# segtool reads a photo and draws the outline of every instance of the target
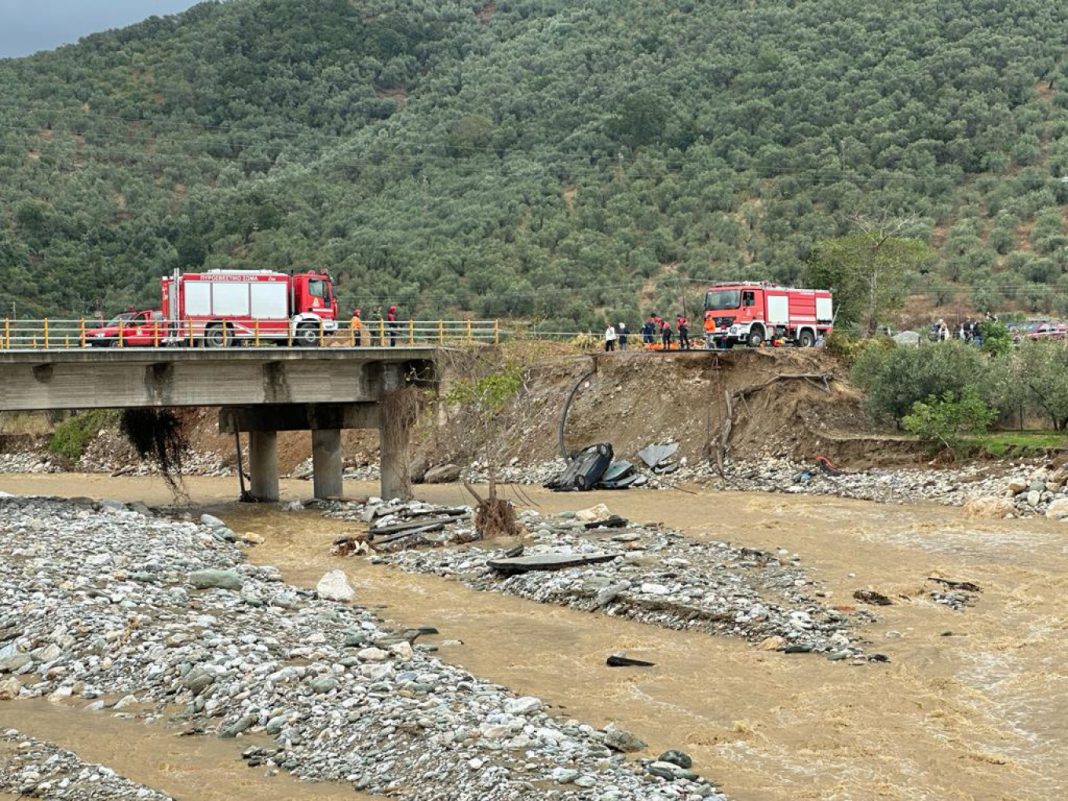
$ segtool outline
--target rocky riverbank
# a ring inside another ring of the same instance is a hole
[[[1068,517],[1068,468],[1054,466],[1042,461],[969,462],[956,467],[883,468],[860,471],[823,472],[816,464],[770,457],[752,461],[728,461],[722,476],[715,466],[706,462],[690,465],[683,458],[674,471],[665,475],[645,470],[648,481],[641,490],[671,488],[692,483],[711,489],[833,496],[897,504],[928,502],[959,506],[981,499],[1005,499],[995,517],[1044,515],[1055,501],[1065,499],[1050,516]],[[565,463],[561,458],[527,466],[516,462],[497,469],[498,482],[543,485],[563,470]],[[485,463],[477,463],[463,473],[465,480],[477,482],[488,480],[488,472]]]
[[[785,550],[766,552],[719,542],[698,542],[670,529],[624,521],[603,508],[549,516],[527,509],[519,517],[528,534],[520,546],[493,547],[488,543],[452,548],[410,546],[466,543],[476,538],[470,516],[462,516],[435,532],[413,534],[400,549],[389,546],[371,558],[407,571],[455,578],[475,590],[502,592],[531,600],[633,619],[651,625],[745,638],[768,650],[821,653],[833,660],[883,660],[879,654],[865,655],[854,624],[874,620],[872,613],[864,609],[847,613],[831,605],[830,595],[806,576],[798,555]],[[365,504],[330,504],[328,515],[353,522],[394,519],[414,509],[417,514],[433,515],[427,504],[382,503],[372,500]],[[524,557],[569,557],[580,564],[559,569],[512,573],[493,564],[520,554]]]
[[[595,799],[603,801],[723,798],[714,787],[690,769],[685,755],[664,754],[660,760],[628,761],[622,754],[644,748],[639,738],[611,726],[603,730],[556,715],[541,699],[517,696],[438,659],[424,641],[435,629],[387,630],[367,609],[320,597],[339,591],[327,581],[317,593],[286,585],[275,568],[247,564],[231,532],[214,519],[176,521],[119,504],[0,497],[0,695],[9,698],[47,697],[58,703],[76,703],[105,714],[114,709],[148,718],[169,718],[190,732],[235,737],[257,732],[273,738],[272,746],[255,746],[244,753],[249,766],[277,766],[305,779],[344,781],[369,792],[414,800]]]
[[[0,791],[10,792],[19,798],[39,798],[66,801],[94,801],[126,799],[141,801],[174,801],[171,797],[124,778],[108,767],[83,761],[74,753],[34,738],[23,735],[18,730],[10,729],[0,734]]]

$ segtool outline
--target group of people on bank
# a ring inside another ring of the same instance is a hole
[[[663,318],[651,312],[641,327],[641,337],[643,346],[648,349],[672,350],[676,335],[679,350],[692,350],[692,343],[689,336],[689,323],[685,315],[681,314],[676,317],[674,330],[669,320]],[[604,350],[611,353],[617,349],[625,352],[628,342],[628,330],[626,324],[622,321],[614,325],[609,323],[604,333]]]

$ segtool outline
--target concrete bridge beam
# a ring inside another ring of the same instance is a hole
[[[249,431],[249,461],[251,488],[251,494],[257,500],[267,502],[275,502],[279,500],[279,480],[277,456],[277,433],[273,431]]]

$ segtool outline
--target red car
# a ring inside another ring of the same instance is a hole
[[[160,344],[166,333],[166,325],[161,311],[155,310],[138,311],[122,313],[101,326],[86,330],[85,339],[86,346],[103,347],[112,347],[118,345],[121,329],[122,347],[149,347]]]
[[[1062,323],[1050,322],[1040,322],[1026,334],[1031,340],[1056,339],[1064,339],[1068,333],[1068,326]]]

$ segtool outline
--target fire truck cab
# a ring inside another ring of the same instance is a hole
[[[213,270],[201,273],[182,274],[178,272],[162,279],[162,312],[174,341],[200,344],[206,347],[220,347],[248,342],[272,341],[303,346],[320,345],[324,335],[337,331],[338,306],[329,274],[312,271],[292,275],[266,270]]]
[[[713,285],[707,292],[705,298],[705,334],[710,347],[729,348],[738,343],[745,343],[753,347],[772,341],[790,342],[802,347],[810,347],[816,344],[817,339],[828,334],[834,326],[831,291],[788,288],[765,282],[740,282]]]

